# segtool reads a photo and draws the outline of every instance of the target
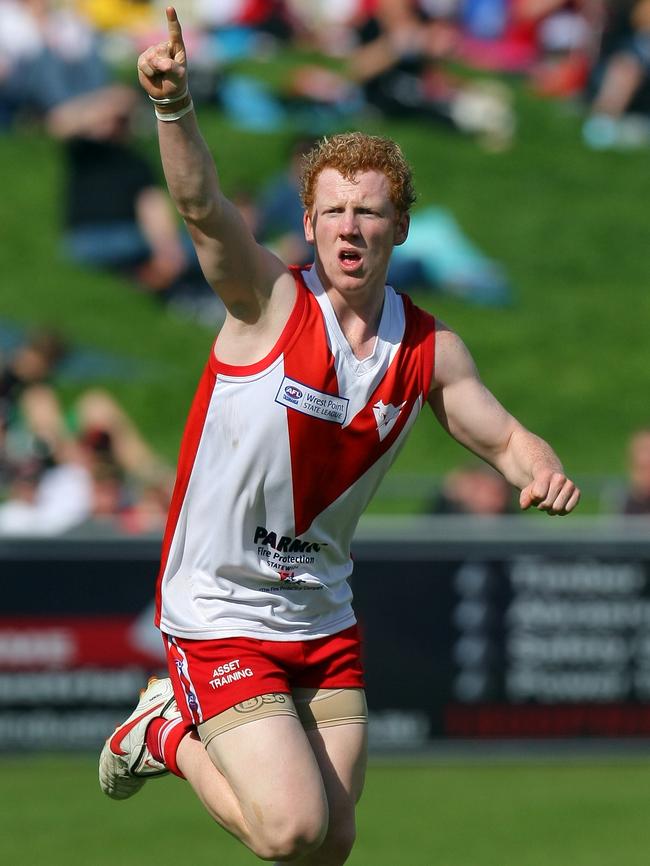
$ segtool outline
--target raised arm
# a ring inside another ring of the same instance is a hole
[[[197,125],[188,85],[187,57],[180,23],[173,6],[166,9],[169,40],[149,48],[138,58],[138,74],[140,83],[153,102],[158,120],[158,131],[162,163],[171,197],[188,227],[206,278],[223,300],[231,316],[243,323],[257,325],[267,317],[271,306],[280,307],[280,316],[287,312],[293,300],[293,282],[283,264],[269,252],[257,244],[235,206],[223,195],[213,159]],[[279,311],[275,309],[272,319],[277,320]]]
[[[498,401],[481,381],[470,353],[457,335],[439,323],[437,332],[434,382],[429,397],[429,402],[442,426],[460,443],[499,470],[507,480],[521,490],[520,503],[523,510],[533,506],[554,515],[564,515],[573,510],[579,501],[580,493],[577,487],[566,475],[558,457],[548,443],[522,426]]]

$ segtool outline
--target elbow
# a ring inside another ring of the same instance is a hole
[[[199,195],[179,195],[174,198],[176,207],[181,217],[186,223],[200,227],[214,222],[218,222],[222,209],[217,198],[211,196],[198,194]]]

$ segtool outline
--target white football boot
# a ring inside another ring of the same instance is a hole
[[[153,719],[161,717],[169,720],[180,717],[174,696],[170,678],[159,679],[153,676],[141,694],[139,702],[133,712],[113,733],[106,742],[102,750],[99,761],[99,780],[102,791],[108,796],[116,800],[127,799],[139,791],[147,779],[169,773],[163,764],[154,759],[146,745],[145,739],[147,726]]]

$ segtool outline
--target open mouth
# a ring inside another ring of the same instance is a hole
[[[343,250],[339,252],[339,260],[343,268],[352,270],[357,268],[361,263],[361,256],[356,252],[352,250]]]

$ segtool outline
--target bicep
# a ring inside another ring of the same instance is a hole
[[[448,433],[461,444],[483,459],[498,467],[501,455],[505,453],[512,436],[519,424],[482,382],[470,353],[460,339],[452,332],[445,330],[437,336],[435,376],[432,389],[429,396],[429,402],[439,422]]]
[[[235,317],[241,318],[241,311],[247,311],[244,316],[256,317],[267,300],[273,284],[280,272],[287,268],[267,250],[258,244],[235,205],[223,197],[219,209],[207,214],[202,219],[188,220],[187,224],[204,276],[215,292],[219,295],[230,312],[240,311]]]
[[[205,211],[185,220],[206,279],[217,290],[224,284],[240,284],[244,287],[251,284],[251,279],[254,275],[256,251],[256,242],[238,210],[231,202],[219,193],[206,205]]]

